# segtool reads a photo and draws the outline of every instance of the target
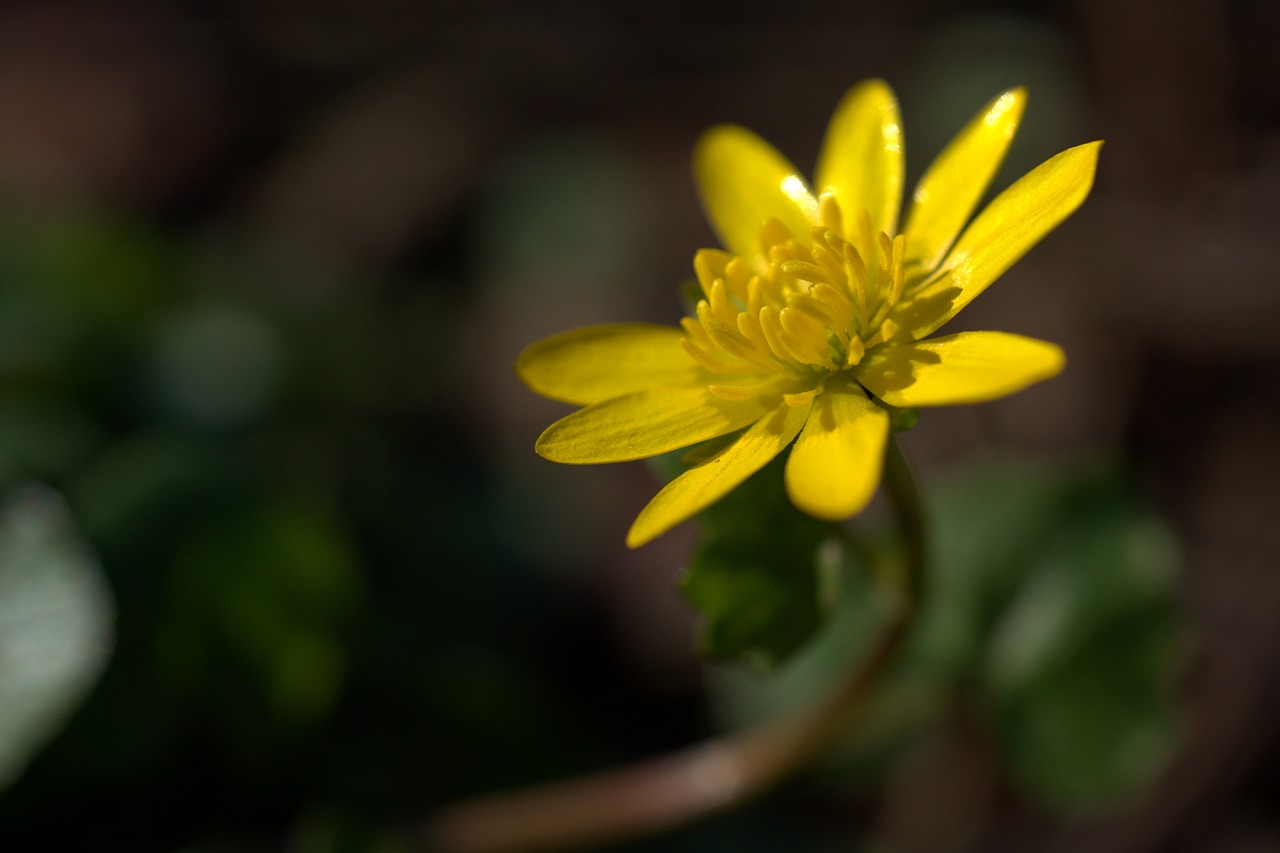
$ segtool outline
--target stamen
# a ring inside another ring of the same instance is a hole
[[[865,209],[860,212],[854,237],[854,241],[859,254],[864,259],[872,257],[874,253],[875,241],[869,214]]]
[[[891,320],[886,319],[880,325],[875,335],[868,339],[865,343],[867,347],[872,347],[890,340],[898,332],[898,325]]]
[[[739,332],[767,359],[771,358],[770,347],[761,328],[760,323],[756,315],[743,312],[738,315],[736,323]]]
[[[685,349],[706,370],[756,384],[709,384],[712,393],[725,399],[742,400],[795,387],[802,377],[814,378],[860,364],[869,349],[892,339],[900,329],[888,316],[902,298],[905,285],[905,238],[874,231],[868,211],[859,211],[851,233],[844,230],[845,215],[832,194],[819,198],[816,216],[819,222],[800,240],[776,219],[765,220],[759,233],[765,263],[754,265],[720,250],[704,250],[695,255],[695,271],[706,298],[697,303],[696,316],[682,319]],[[802,405],[821,391],[823,378],[813,390],[784,394],[789,405]],[[761,383],[761,372],[775,379]]]
[[[711,313],[724,324],[736,324],[736,317],[739,312],[730,302],[723,279],[717,279],[713,284],[709,298]]]
[[[795,407],[802,405],[809,402],[821,392],[823,386],[819,385],[813,388],[803,392],[783,394],[783,399],[788,406]]]
[[[682,327],[689,339],[706,349],[711,349],[715,347],[700,324],[695,318],[687,317],[683,317],[680,322]]]
[[[779,320],[786,335],[786,340],[791,349],[803,356],[800,360],[816,366],[831,366],[831,361],[824,327],[820,322],[798,311],[793,307],[788,307],[779,312]]]
[[[742,401],[766,394],[776,392],[778,388],[778,383],[774,381],[753,385],[724,385],[716,384],[708,385],[708,390],[713,394],[723,399],[734,401]]]
[[[736,329],[712,316],[707,302],[703,300],[698,303],[697,308],[698,318],[705,332],[719,349],[742,360],[768,367],[767,361],[762,361],[761,356],[746,338],[738,333]]]
[[[723,276],[727,265],[736,259],[729,253],[713,249],[702,249],[695,254],[694,263],[695,274],[705,296],[710,297],[710,289],[715,280]]]
[[[803,281],[814,283],[832,280],[824,269],[813,263],[802,261],[784,261],[779,265],[782,271]]]
[[[838,331],[847,331],[855,319],[854,307],[846,296],[833,286],[825,283],[819,283],[813,287],[810,293],[814,298],[822,302],[830,313],[834,321],[833,326]]]
[[[757,277],[753,276],[748,283],[747,294],[747,312],[753,316],[758,314],[765,304],[761,280]]]
[[[865,355],[865,346],[860,337],[852,337],[848,345],[846,361],[846,365],[850,367],[855,366],[860,362]]]
[[[706,369],[715,373],[735,372],[734,367],[712,356],[687,337],[681,339],[680,343],[687,353]]]
[[[845,244],[844,258],[850,272],[850,288],[859,321],[864,328],[867,322],[868,304],[868,284],[866,267],[860,254],[852,244]]]
[[[748,301],[748,288],[753,274],[748,264],[736,257],[731,257],[724,267],[723,277],[726,283],[726,287],[730,294],[744,304]]]
[[[904,260],[905,254],[905,235],[899,234],[894,239],[892,247],[891,282],[891,297],[889,301],[890,307],[896,305],[900,299],[903,291],[905,280]]]
[[[813,252],[814,259],[826,274],[825,280],[832,283],[844,282],[847,278],[844,265],[839,257],[828,248],[816,243]],[[835,236],[828,232],[823,232],[824,237]]]
[[[880,308],[886,302],[891,289],[890,283],[892,272],[892,243],[889,237],[882,232],[878,232],[876,236],[878,244],[878,262],[877,295],[880,301]]]
[[[779,312],[770,306],[763,307],[758,315],[762,331],[770,348],[777,357],[786,360],[804,363],[806,360],[790,348],[783,328],[779,318]]]
[[[792,236],[788,228],[777,219],[769,218],[763,223],[761,231],[761,247],[763,254],[767,257],[771,256],[773,249],[777,246],[792,240]]]
[[[819,200],[819,220],[824,227],[837,234],[843,233],[842,215],[841,210],[833,194],[825,193]]]
[[[811,295],[798,295],[792,297],[787,308],[798,311],[818,322],[823,327],[835,328],[840,325],[838,318],[827,303]],[[829,288],[829,285],[821,285]]]

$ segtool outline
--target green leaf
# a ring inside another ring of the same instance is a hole
[[[701,653],[710,658],[742,658],[762,669],[772,668],[792,654],[814,635],[839,592],[840,554],[821,547],[831,537],[833,528],[796,510],[787,499],[783,484],[783,461],[776,460],[700,516],[702,533],[681,581],[682,592],[702,616],[699,642]]]
[[[1061,468],[1001,462],[940,490],[932,506],[936,560],[927,607],[910,663],[913,671],[975,682],[993,723],[997,742],[1012,773],[1035,798],[1062,812],[1088,812],[1131,794],[1152,778],[1173,750],[1179,727],[1172,683],[1181,650],[1181,617],[1176,605],[1177,544],[1163,523],[1138,504],[1121,476],[1104,466]]]
[[[286,497],[254,508],[240,519],[223,517],[185,533],[169,579],[167,618],[160,624],[158,649],[161,670],[168,683],[197,697],[230,671],[236,689],[219,691],[229,700],[256,702],[259,717],[289,731],[320,724],[330,712],[343,684],[347,667],[346,631],[363,594],[359,563],[339,521],[304,497]]]
[[[1176,745],[1181,723],[1173,686],[1183,647],[1182,616],[1176,604],[1177,545],[1164,522],[1142,507],[1121,475],[1111,466],[991,460],[924,492],[931,542],[924,602],[903,655],[862,708],[845,742],[828,750],[860,778],[880,778],[902,746],[949,731],[958,708],[974,702],[990,724],[991,739],[1011,775],[1030,798],[1061,813],[1087,813],[1133,795],[1163,767]],[[811,703],[853,668],[883,622],[870,577],[850,575],[830,625],[767,680],[729,669],[717,672],[710,706],[725,727],[740,728]]]
[[[0,510],[0,789],[15,781],[35,752],[53,737],[96,681],[105,666],[113,644],[114,603],[95,556],[85,544],[64,502],[54,491],[42,486],[28,486],[17,491]]]
[[[1127,795],[1149,780],[1172,753],[1180,727],[1172,690],[1181,648],[1181,623],[1175,600],[1176,545],[1162,523],[1123,500],[1113,486],[1100,481],[1079,483],[1065,494],[1062,527],[996,625],[981,664],[980,678],[989,693],[1001,743],[1014,773],[1046,801],[1065,811],[1090,810]]]

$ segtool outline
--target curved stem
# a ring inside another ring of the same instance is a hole
[[[463,803],[444,810],[429,823],[422,838],[428,849],[445,853],[529,853],[533,851],[560,850],[620,840],[666,830],[740,804],[773,786],[798,768],[838,734],[902,645],[916,608],[925,556],[923,518],[918,491],[895,441],[891,440],[887,451],[884,484],[902,532],[905,548],[904,601],[872,650],[828,697],[812,708],[750,730],[722,737],[654,760],[584,778]]]
[[[897,649],[905,632],[907,620],[898,618],[857,673],[819,707],[758,728],[711,741],[645,763],[580,779],[461,804],[438,815],[426,829],[427,849],[451,853],[525,853],[529,851],[565,849],[623,839],[670,829],[744,802],[775,784],[805,761],[841,729],[849,710],[857,706]]]

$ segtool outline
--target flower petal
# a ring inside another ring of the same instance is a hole
[[[1019,88],[1005,92],[993,100],[964,127],[930,166],[917,185],[904,230],[906,237],[906,265],[930,271],[938,265],[995,174],[1014,136],[1025,106],[1026,90]]]
[[[819,194],[833,193],[843,212],[847,224],[855,223],[863,210],[868,212],[874,229],[895,235],[903,188],[903,157],[900,113],[894,93],[883,80],[869,80],[857,85],[846,94],[835,111],[825,136],[816,171],[816,184]]]
[[[792,502],[806,513],[825,520],[838,521],[851,517],[865,507],[873,495],[880,480],[885,446],[889,432],[889,418],[886,411],[874,403],[859,389],[824,392],[814,405],[804,429],[788,457],[785,473],[786,488]]]
[[[970,224],[934,274],[900,302],[891,316],[905,337],[918,340],[942,326],[1081,204],[1091,189],[1101,142],[1093,142],[1066,150],[1037,167],[999,195]]]
[[[516,359],[516,373],[530,389],[545,397],[570,403],[586,405],[656,387],[692,385],[697,379],[697,367],[680,342],[684,335],[679,328],[644,324],[609,324],[582,328],[543,339],[526,348]]]
[[[699,140],[692,155],[694,176],[706,214],[726,249],[746,260],[761,255],[761,227],[767,219],[778,219],[799,241],[808,242],[811,228],[817,217],[817,203],[800,173],[790,162],[759,136],[742,127],[725,125],[711,128]]]
[[[789,444],[802,429],[812,404],[807,403],[800,406],[782,405],[760,419],[735,442],[715,456],[680,475],[660,491],[640,513],[627,535],[627,546],[634,548],[643,545],[674,527],[717,501],[769,462]]]
[[[934,406],[979,402],[999,398],[1056,375],[1063,369],[1066,359],[1061,348],[1052,343],[1003,332],[977,331],[961,333],[906,345],[884,345],[873,350],[854,370],[859,382],[886,403],[900,407]]]
[[[552,461],[570,464],[593,464],[634,460],[660,454],[723,435],[751,424],[769,411],[771,407],[759,398],[745,401],[728,401],[714,395],[702,384],[688,387],[655,389],[606,400],[575,412],[552,424],[538,439],[535,449],[542,456]]]

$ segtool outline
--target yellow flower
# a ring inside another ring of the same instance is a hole
[[[739,126],[713,127],[697,144],[692,165],[705,210],[727,251],[703,249],[693,263],[704,297],[679,328],[639,324],[595,325],[536,342],[519,356],[516,371],[532,391],[584,407],[550,426],[537,441],[536,451],[552,461],[579,464],[632,461],[740,432],[712,456],[674,479],[641,511],[627,537],[629,547],[643,545],[720,499],[794,442],[785,466],[785,486],[794,505],[817,518],[842,521],[863,509],[878,485],[891,422],[886,408],[972,403],[1001,397],[1060,373],[1065,357],[1057,345],[1003,332],[971,331],[927,339],[1082,203],[1090,190],[1101,141],[1078,146],[1049,159],[996,197],[960,233],[1010,145],[1025,104],[1021,88],[1002,93],[965,126],[921,178],[900,231],[903,161],[899,109],[888,85],[875,79],[856,86],[841,101],[829,126],[818,162],[815,192],[791,163],[759,137]]]

